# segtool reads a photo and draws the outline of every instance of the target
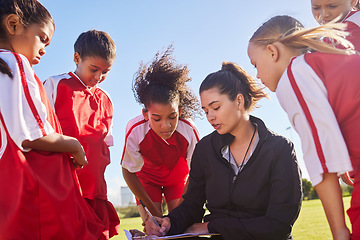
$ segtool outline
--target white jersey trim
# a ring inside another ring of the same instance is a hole
[[[22,141],[27,140],[32,141],[54,132],[54,130],[51,125],[47,120],[47,112],[46,107],[42,102],[38,83],[35,78],[35,74],[26,57],[20,54],[16,54],[20,59],[23,69],[21,69],[17,62],[15,55],[9,51],[1,50],[0,53],[2,59],[7,63],[13,74],[13,78],[1,73],[0,92],[0,111],[3,117],[4,123],[11,138],[22,151],[29,151],[29,149],[24,149],[22,146]],[[23,85],[21,77],[23,73],[26,86]],[[33,103],[34,109],[34,113],[30,107],[30,102]],[[24,91],[24,87],[29,94],[29,99]]]
[[[7,142],[7,134],[5,129],[3,125],[1,119],[0,122],[0,135],[1,139],[0,152],[0,159],[1,159],[6,149],[8,143]]]
[[[69,73],[66,73],[62,74],[50,77],[44,81],[44,86],[51,105],[55,112],[55,104],[57,97],[57,91],[59,82],[65,79],[69,79],[73,77]],[[108,146],[112,146],[114,145],[114,141],[112,133],[113,125],[113,120],[112,118],[111,123],[108,132],[105,138],[104,137],[104,141]],[[103,92],[108,98],[113,106],[113,102],[108,92],[98,86],[94,86]],[[72,73],[80,83],[86,87],[87,87],[73,71]],[[92,94],[90,90],[89,93],[91,93]]]
[[[63,79],[69,79],[72,77],[67,73],[66,73],[59,75],[50,77],[45,80],[44,83],[44,87],[47,95],[49,99],[50,104],[55,112],[55,104],[57,96],[57,90],[59,82]]]
[[[360,13],[359,11],[353,14],[349,17],[347,19],[346,18],[344,22],[352,22],[358,26],[360,27]]]

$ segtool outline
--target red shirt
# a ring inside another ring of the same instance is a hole
[[[360,85],[359,77],[360,72],[358,69],[360,62],[360,55],[349,55],[351,56],[332,54],[324,54],[318,53],[316,54],[306,54],[305,59],[309,65],[313,68],[319,78],[323,81],[327,91],[329,103],[333,110],[341,131],[347,146],[354,170],[358,169],[360,165],[360,143],[359,139],[360,133],[360,107],[360,97],[359,93]]]
[[[348,24],[347,25],[346,31],[350,33],[350,35],[345,38],[348,40],[354,45],[355,49],[355,50],[360,51],[360,11],[351,11],[348,15],[343,21],[343,22]]]
[[[299,56],[293,59],[287,70],[282,76],[278,84],[276,92],[279,102],[288,115],[289,119],[293,126],[300,136],[301,140],[305,163],[314,186],[322,181],[323,173],[331,172],[341,174],[353,170],[355,174],[358,173],[360,158],[360,144],[359,140],[360,130],[359,124],[360,120],[360,96],[358,92],[360,86],[359,73],[360,55],[348,55],[330,54],[315,52]]]
[[[107,200],[107,188],[104,175],[105,169],[110,162],[110,152],[108,146],[113,144],[112,131],[112,125],[113,107],[109,96],[105,91],[98,87],[94,87],[90,90],[74,73],[70,72],[68,74],[64,74],[48,78],[44,83],[46,91],[58,117],[64,134],[78,139],[82,145],[86,153],[88,165],[77,171],[82,191],[84,197],[91,199],[98,198]]]
[[[103,231],[102,225],[81,196],[74,168],[68,154],[45,152],[22,148],[21,143],[25,140],[35,140],[55,132],[61,133],[60,126],[56,117],[50,106],[42,84],[36,76],[27,60],[24,56],[6,51],[0,51],[0,56],[8,65],[12,71],[13,79],[2,73],[0,81],[0,188],[0,239],[98,239]]]
[[[176,130],[170,138],[165,140],[158,136],[150,127],[149,122],[144,119],[141,115],[129,121],[126,128],[126,135],[124,149],[121,164],[125,168],[130,172],[136,172],[137,176],[160,186],[170,186],[180,182],[184,182],[188,175],[191,157],[196,144],[199,140],[199,135],[193,123],[187,120],[180,118]]]

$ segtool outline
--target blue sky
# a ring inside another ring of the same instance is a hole
[[[42,81],[50,76],[76,70],[73,60],[73,45],[80,33],[92,29],[102,30],[108,32],[116,43],[117,49],[117,58],[106,80],[99,85],[111,95],[114,105],[114,126],[113,131],[115,144],[111,149],[111,163],[107,168],[105,175],[108,186],[108,198],[116,205],[120,205],[120,186],[126,185],[121,173],[120,162],[123,148],[125,127],[128,121],[141,113],[141,106],[135,101],[131,88],[132,81],[141,61],[146,63],[152,60],[157,51],[162,50],[172,43],[174,47],[174,55],[178,62],[188,66],[192,80],[190,86],[197,95],[200,83],[207,75],[220,69],[222,61],[229,61],[236,62],[252,75],[257,75],[247,56],[247,43],[252,34],[263,22],[276,15],[289,15],[299,19],[307,28],[317,25],[311,14],[310,0],[257,0],[253,1],[235,0],[136,0],[129,1],[117,0],[105,0],[101,1],[87,0],[64,0],[60,1],[48,0],[41,1],[50,12],[55,20],[56,28],[52,41],[39,65],[34,67],[36,73]],[[275,95],[270,93],[271,100],[264,99],[260,101],[261,108],[255,110],[252,114],[263,119],[268,128],[291,139],[295,144],[299,162],[303,172],[303,177],[308,177],[302,158],[300,142],[296,132],[292,129],[285,113],[279,105]],[[205,118],[194,120],[202,137],[209,134],[213,129]]]

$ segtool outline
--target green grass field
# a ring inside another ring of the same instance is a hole
[[[295,240],[323,240],[332,239],[331,234],[320,200],[312,200],[308,201],[303,201],[302,208],[299,217],[296,222],[293,229],[293,236]],[[124,234],[123,229],[129,230],[134,228],[142,230],[141,221],[140,217],[136,218],[131,218],[121,219],[120,230],[121,228],[120,234],[110,239],[113,240],[125,240],[126,238]],[[344,203],[345,209],[348,209],[350,204],[350,197],[344,197]],[[348,218],[346,218],[348,227],[350,228],[350,223]]]

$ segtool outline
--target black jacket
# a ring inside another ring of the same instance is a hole
[[[302,191],[301,173],[299,169],[293,144],[287,139],[268,130],[262,121],[256,117],[250,116],[251,123],[257,124],[260,139],[250,159],[236,178],[234,173],[228,161],[222,157],[221,149],[232,142],[234,137],[230,134],[220,135],[215,131],[205,137],[197,144],[192,158],[188,189],[183,202],[168,215],[171,221],[170,235],[184,232],[192,223],[201,222],[205,212],[203,208],[204,203],[211,214],[204,216],[204,222],[209,222],[208,229],[210,233],[220,233],[224,240],[253,239],[263,240],[272,239],[277,240],[292,239],[291,234],[292,226],[297,218],[301,207]]]

